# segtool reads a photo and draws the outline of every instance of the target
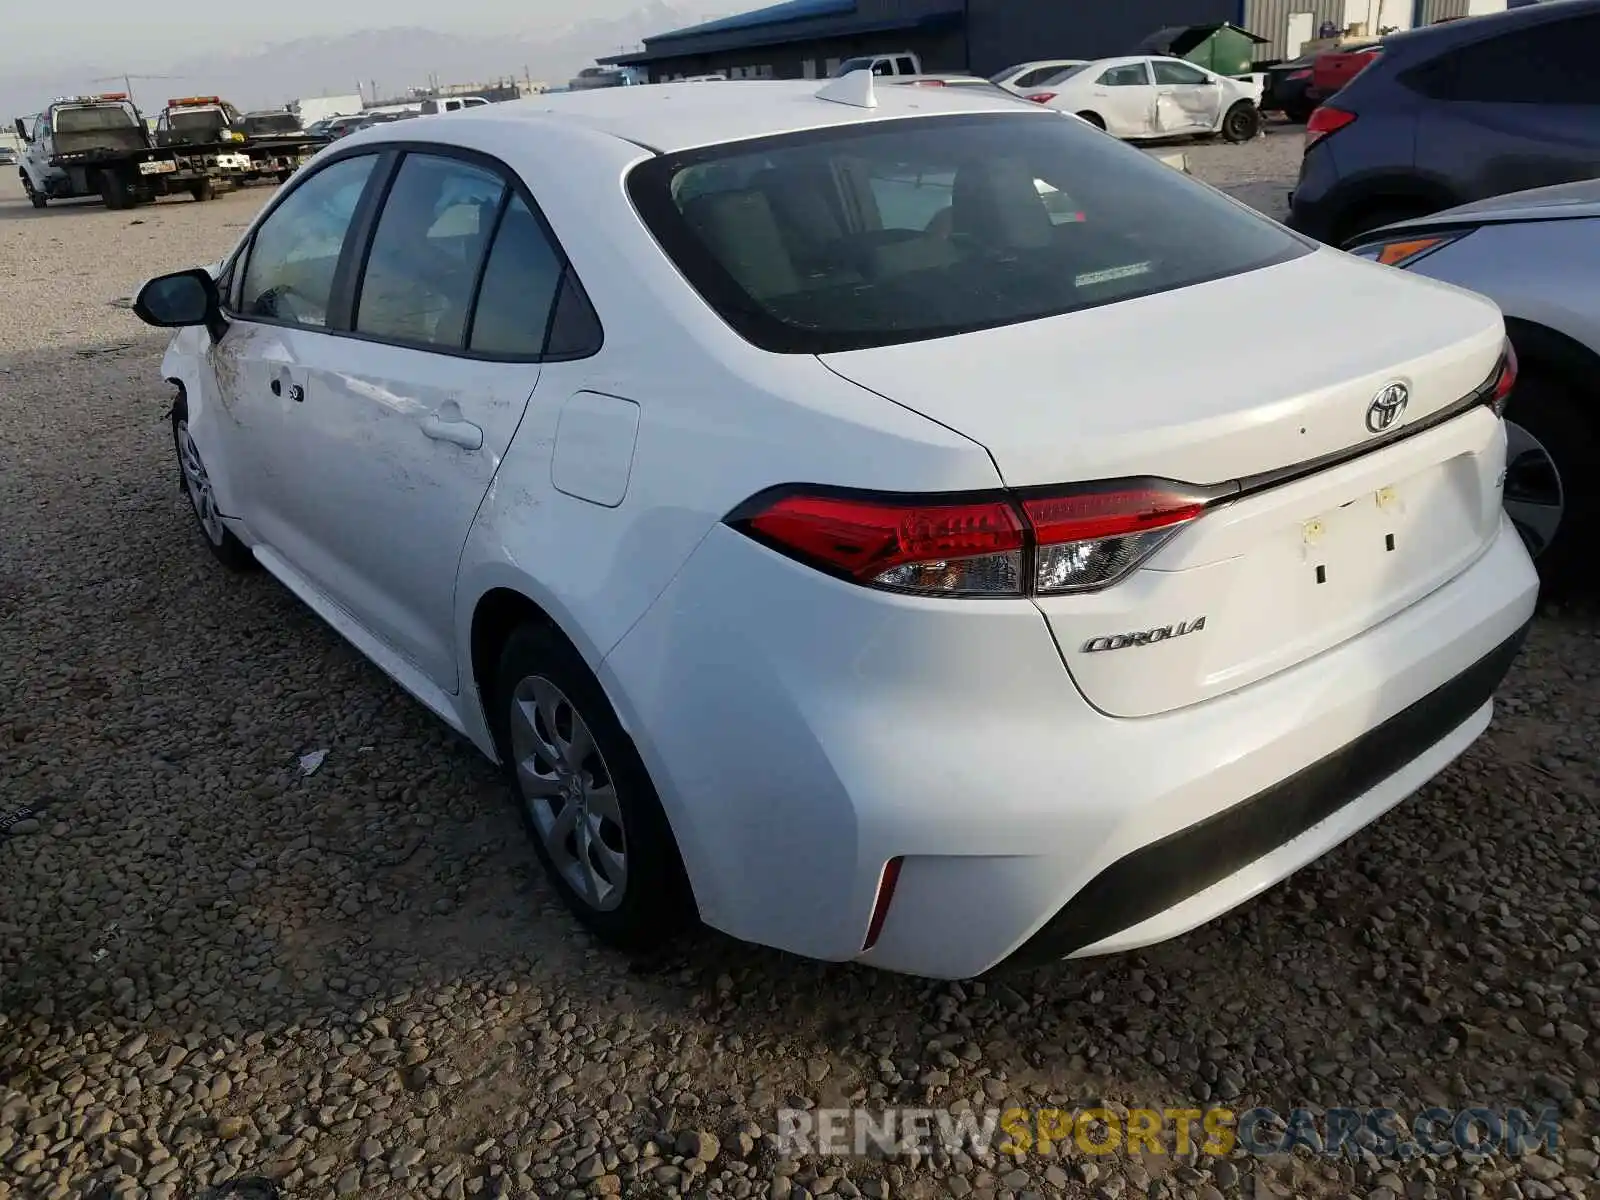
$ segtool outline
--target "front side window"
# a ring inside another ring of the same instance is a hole
[[[358,295],[355,331],[405,342],[453,348],[461,348],[478,272],[507,183],[493,170],[455,158],[409,153],[401,164],[379,218]]]
[[[1190,64],[1168,59],[1157,59],[1152,62],[1156,83],[1166,85],[1194,85],[1207,83],[1209,77],[1203,72]]]
[[[352,220],[377,158],[373,155],[362,155],[331,164],[297,186],[265,219],[255,233],[245,269],[238,315],[324,328],[328,324],[335,273]]]
[[[1140,62],[1111,68],[1104,72],[1097,82],[1102,86],[1143,86],[1149,82],[1146,66]]]
[[[1055,113],[923,117],[828,129],[661,156],[638,165],[629,176],[630,195],[657,239],[703,298],[739,333],[761,348],[785,353],[822,353],[909,342],[1048,317],[1178,288],[1270,265],[1311,252],[1306,242],[1145,155]]]

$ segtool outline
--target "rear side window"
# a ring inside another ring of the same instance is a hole
[[[502,219],[485,266],[468,348],[476,352],[513,356],[538,356],[543,352],[547,328],[564,266],[542,227],[520,197],[513,197]]]
[[[390,189],[367,258],[356,310],[355,331],[403,342],[460,349],[463,341],[478,273],[506,184],[496,172],[458,159],[420,154],[407,154]]]
[[[781,353],[824,353],[915,341],[1047,317],[1183,287],[1281,262],[1310,252],[1302,240],[1145,155],[1072,120],[1043,111],[904,119],[833,128],[662,156],[638,165],[629,176],[629,190],[646,223],[695,288],[732,327],[758,346]]]
[[[1600,14],[1549,22],[1460,47],[1414,72],[1412,82],[1419,90],[1433,98],[1460,102],[1600,106]]]
[[[1149,79],[1146,66],[1141,63],[1129,64],[1107,69],[1096,82],[1102,86],[1141,86],[1148,83]]]

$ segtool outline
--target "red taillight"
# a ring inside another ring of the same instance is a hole
[[[1026,97],[1029,101],[1040,104],[1046,104],[1056,99],[1057,93],[1049,92],[1040,92],[1031,94]]]
[[[1506,402],[1514,390],[1519,368],[1516,353],[1512,344],[1508,339],[1499,365],[1490,401],[1491,405],[1497,413],[1503,413]]]
[[[1311,69],[1307,68],[1302,70],[1297,71],[1287,76],[1287,80],[1303,80],[1311,77],[1313,73]]]
[[[1059,593],[1097,589],[1122,577],[1156,550],[1181,525],[1198,517],[1206,507],[1205,499],[1158,487],[1139,487],[1024,500],[1022,505],[1038,548],[1036,553],[1035,588],[1039,593]]]
[[[977,503],[932,504],[834,498],[802,494],[785,497],[745,520],[746,530],[779,549],[865,583],[901,589],[950,594],[1015,594],[1019,591],[1023,529],[1012,506],[1001,500]]]
[[[759,499],[728,517],[728,524],[790,557],[869,586],[932,596],[1015,596],[1096,590],[1114,583],[1143,562],[1182,525],[1200,516],[1211,498],[1169,483],[1140,481],[1128,484],[1109,484],[1026,497],[947,502],[878,496],[855,498],[792,491],[766,503]]]
[[[1325,104],[1313,112],[1307,124],[1305,132],[1305,149],[1309,150],[1315,143],[1356,121],[1356,114]]]

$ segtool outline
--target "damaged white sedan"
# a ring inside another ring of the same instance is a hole
[[[438,716],[502,765],[538,854],[573,913],[614,945],[652,948],[697,918],[734,936],[812,956],[940,977],[969,977],[999,963],[1107,953],[1177,935],[1236,906],[1344,840],[1425,784],[1481,734],[1535,604],[1536,575],[1500,504],[1507,435],[1499,411],[1514,380],[1500,312],[1483,298],[1319,247],[1093,128],[979,89],[879,86],[865,73],[827,82],[653,85],[548,96],[367,129],[326,148],[272,200],[222,266],[150,280],[135,309],[149,323],[178,329],[164,360],[180,476],[207,545],[227,567],[263,566]],[[1295,312],[1244,370],[1236,348],[1237,315]]]
[[[1224,76],[1185,60],[1159,56],[1133,56],[1103,59],[1069,68],[1042,85],[1019,93],[1029,101],[1078,116],[1117,137],[1128,140],[1219,135],[1231,142],[1245,142],[1257,136],[1263,125],[1259,108],[1260,84]]]

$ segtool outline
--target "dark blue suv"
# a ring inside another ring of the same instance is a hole
[[[1600,176],[1600,0],[1550,0],[1498,13],[1451,21],[1385,38],[1383,53],[1312,116],[1288,225],[1334,246],[1385,224],[1512,191]]]

